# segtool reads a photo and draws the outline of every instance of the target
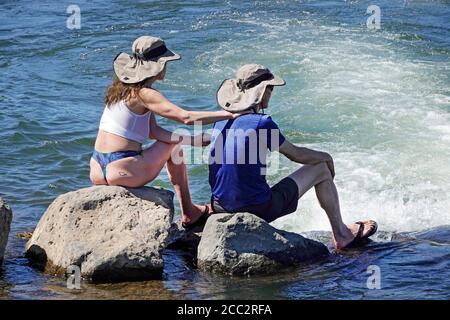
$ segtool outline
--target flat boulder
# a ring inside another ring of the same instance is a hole
[[[4,256],[7,244],[12,218],[12,211],[10,208],[2,198],[0,198],[0,263],[2,263]]]
[[[237,213],[235,214],[213,214],[206,223],[198,249],[198,266],[201,270],[225,274],[236,275],[269,274],[279,272],[281,268],[295,266],[300,263],[309,261],[328,254],[328,250],[326,246],[319,242],[305,238],[298,234],[276,229],[262,219],[250,213]]]
[[[93,186],[64,194],[56,198],[43,215],[26,247],[26,256],[38,267],[47,272],[62,275],[66,273],[69,266],[79,266],[83,277],[95,282],[109,282],[150,279],[161,277],[163,269],[162,252],[165,248],[174,214],[173,201],[173,192],[149,187],[131,189],[115,186]]]

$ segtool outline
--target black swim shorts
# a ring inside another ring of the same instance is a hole
[[[233,212],[248,212],[256,215],[268,222],[271,222],[283,216],[296,211],[298,203],[298,187],[296,183],[293,179],[286,177],[276,184],[271,189],[272,195],[271,200],[263,204],[253,205],[247,206]],[[221,213],[229,212],[222,208],[217,201],[213,201],[212,204],[213,208],[216,213]]]

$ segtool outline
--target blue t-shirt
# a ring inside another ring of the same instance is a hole
[[[233,120],[225,120],[215,123],[212,137],[209,164],[209,182],[211,187],[213,199],[228,211],[235,212],[244,207],[251,205],[263,204],[271,199],[271,190],[266,181],[265,173],[267,150],[275,151],[285,140],[276,123],[267,115],[254,113],[243,115]]]

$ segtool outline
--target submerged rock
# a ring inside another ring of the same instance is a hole
[[[276,229],[262,219],[250,213],[238,213],[234,214],[213,214],[206,223],[198,249],[198,267],[202,270],[235,275],[266,274],[278,272],[283,267],[294,266],[302,262],[309,261],[328,254],[328,249],[322,243],[302,237],[301,235]]]
[[[12,211],[10,208],[2,198],[0,198],[0,263],[2,263],[6,248],[12,219]]]
[[[93,186],[61,195],[50,205],[42,217],[26,247],[26,255],[35,265],[48,272],[64,275],[68,267],[72,265],[80,266],[82,276],[96,282],[108,282],[157,278],[162,275],[163,267],[162,252],[166,245],[173,216],[173,192],[147,187],[132,189],[114,186]]]

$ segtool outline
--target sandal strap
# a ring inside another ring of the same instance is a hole
[[[202,213],[201,215],[195,222],[191,223],[186,223],[182,222],[182,227],[187,230],[192,229],[197,226],[202,225],[204,224],[209,217],[210,216],[209,211],[209,209],[207,205],[205,205],[205,209]]]
[[[362,239],[364,230],[364,223],[360,221],[358,221],[354,223],[359,225],[359,228],[354,240],[359,239],[357,240]]]

